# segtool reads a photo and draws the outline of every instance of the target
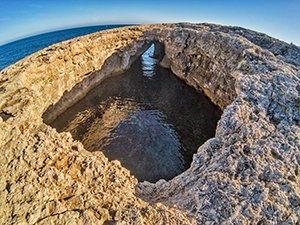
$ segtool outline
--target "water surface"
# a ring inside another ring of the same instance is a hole
[[[181,173],[189,167],[192,160],[192,155],[197,151],[198,147],[208,139],[214,136],[217,122],[221,115],[221,111],[204,95],[196,91],[174,75],[170,70],[160,67],[155,59],[150,57],[153,53],[153,45],[144,55],[136,60],[127,72],[107,78],[94,88],[81,100],[71,107],[56,119],[51,125],[59,131],[69,131],[75,139],[80,140],[88,151],[102,151],[111,160],[117,159],[137,177],[139,181],[146,181],[154,182],[162,178],[168,180]]]
[[[100,26],[94,26],[75,28],[56,31],[50,32],[29,37],[9,43],[0,46],[0,71],[5,68],[29,55],[47,47],[53,44],[57,43],[77,37],[108,29],[112,29],[114,28],[126,26],[127,25],[104,25]]]

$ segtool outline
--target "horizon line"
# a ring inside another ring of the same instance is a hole
[[[148,24],[146,23],[137,24],[131,23],[110,23],[108,24],[93,24],[95,25],[89,24],[84,25],[68,26],[44,30],[43,31],[33,32],[33,33],[17,37],[4,42],[0,43],[0,47],[5,45],[28,38],[32,37],[49,33],[61,31],[70,29],[83,28],[87,27],[106,26],[118,26],[116,25],[129,26],[135,25]]]

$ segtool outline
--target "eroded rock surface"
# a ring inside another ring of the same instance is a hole
[[[300,103],[299,99],[300,83],[300,48],[259,33],[236,27],[227,27],[209,24],[162,24],[121,28],[100,32],[53,45],[32,55],[1,71],[0,80],[0,107],[2,114],[0,120],[0,196],[1,200],[0,223],[5,224],[84,224],[239,224],[300,224],[300,192],[299,188],[300,144],[299,140],[300,130]],[[160,180],[155,185],[148,182],[139,183],[118,161],[110,162],[101,152],[89,153],[67,133],[58,133],[43,122],[49,121],[80,98],[96,84],[106,77],[123,71],[154,42],[156,46],[156,56],[162,59],[161,64],[172,69],[175,74],[197,89],[206,93],[224,112],[217,126],[216,136],[200,147],[189,170],[169,181]]]

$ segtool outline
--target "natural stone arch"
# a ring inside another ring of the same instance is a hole
[[[91,73],[80,82],[75,85],[70,91],[65,91],[62,97],[56,104],[52,105],[47,109],[43,115],[43,119],[45,123],[49,124],[59,115],[69,107],[79,100],[84,97],[86,93],[108,76],[113,76],[126,70],[130,67],[132,63],[146,51],[153,43],[154,47],[154,53],[153,57],[161,61],[165,55],[165,49],[164,44],[159,42],[155,40],[139,41],[137,41],[121,50],[118,50],[109,57],[105,61],[103,65],[100,70]]]

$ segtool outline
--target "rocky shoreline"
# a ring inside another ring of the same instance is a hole
[[[59,43],[33,54],[0,72],[0,108],[2,112],[0,119],[0,200],[1,207],[0,224],[104,224],[292,224],[300,223],[300,190],[299,186],[300,146],[300,101],[300,47],[279,41],[264,34],[237,27],[228,27],[210,24],[183,24],[147,25],[121,28],[100,32]],[[161,65],[170,68],[179,77],[198,90],[203,92],[224,111],[218,124],[215,136],[199,148],[189,169],[168,182],[161,180],[154,184],[147,182],[140,183],[117,161],[110,162],[101,152],[93,153],[87,152],[79,142],[73,140],[69,133],[60,133],[46,124],[79,99],[104,78],[128,69],[131,63],[146,50],[153,42],[156,48],[155,57],[162,59]]]

